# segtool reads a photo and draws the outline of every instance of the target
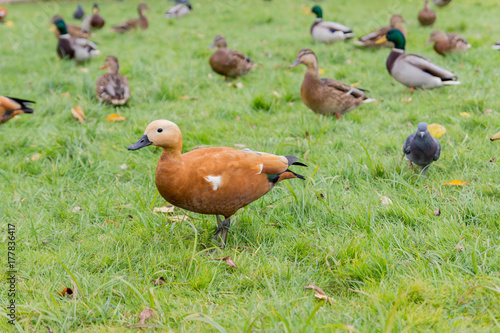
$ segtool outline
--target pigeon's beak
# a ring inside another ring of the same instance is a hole
[[[295,67],[300,64],[301,64],[300,60],[296,60],[288,67],[291,68]]]
[[[128,146],[128,150],[137,150],[144,147],[151,145],[152,143],[148,138],[147,134],[143,135],[139,141],[132,145]]]
[[[376,44],[378,44],[376,45],[381,44],[387,42],[387,39],[385,35],[374,43]]]
[[[420,137],[423,138],[425,134],[425,132],[419,132]]]

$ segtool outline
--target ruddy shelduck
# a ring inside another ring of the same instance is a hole
[[[28,113],[32,113],[35,111],[29,107],[29,103],[36,103],[32,101],[15,98],[3,96],[0,96],[0,124],[4,123],[19,114]]]
[[[279,156],[271,154],[225,147],[201,148],[182,154],[182,133],[176,124],[167,120],[156,120],[149,124],[140,140],[127,148],[131,150],[135,150],[151,145],[162,147],[162,154],[157,165],[156,176],[156,185],[159,192],[166,201],[178,207],[201,214],[216,215],[218,223],[218,228],[214,236],[215,240],[221,238],[221,248],[225,246],[231,217],[237,211],[256,200],[268,192],[279,182],[286,179],[298,178],[305,179],[288,168],[292,165],[306,166],[298,161],[295,156]],[[225,217],[223,221],[219,216]]]

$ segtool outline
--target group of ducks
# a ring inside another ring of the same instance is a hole
[[[127,148],[134,151],[150,145],[163,148],[156,172],[156,183],[159,193],[169,202],[183,209],[202,214],[216,215],[218,223],[215,240],[221,239],[220,247],[225,246],[231,216],[237,211],[267,193],[279,182],[286,179],[305,178],[289,169],[292,165],[305,166],[294,156],[281,156],[260,152],[224,147],[198,149],[182,154],[182,134],[177,125],[167,120],[157,120],[149,124],[140,140]],[[406,31],[403,25],[405,19],[397,14],[391,17],[390,26],[381,28],[359,39],[355,44],[366,47],[393,47],[386,63],[388,72],[399,82],[412,89],[430,89],[443,86],[460,84],[454,74],[415,54],[405,54]],[[303,49],[298,52],[296,59],[289,67],[304,65],[306,70],[300,92],[302,100],[307,107],[319,114],[340,116],[364,104],[376,100],[367,97],[365,91],[332,79],[320,78],[317,57],[311,49]],[[95,29],[101,29],[105,23],[99,13],[98,5],[93,5],[93,14],[85,18],[80,30],[68,24],[58,15],[51,20],[57,29],[58,42],[57,53],[63,59],[89,60],[97,51],[96,45],[84,38]],[[416,132],[407,137],[402,150],[410,162],[422,167],[422,174],[426,173],[430,165],[439,158],[441,150],[438,140],[431,136],[425,123],[419,123]],[[217,35],[212,46],[218,49],[210,56],[209,63],[213,71],[225,77],[238,77],[248,74],[255,65],[247,56],[237,51],[228,49],[226,39],[221,35]],[[115,105],[124,105],[131,95],[126,77],[119,74],[119,63],[116,57],[108,56],[103,67],[109,71],[96,81],[96,95],[100,101]],[[314,6],[311,11],[318,16],[311,28],[311,34],[314,39],[328,43],[354,37],[352,30],[338,23],[322,21],[322,7]],[[4,122],[21,113],[32,113],[31,101],[0,96],[0,123]],[[139,27],[145,29],[149,26],[144,11],[150,8],[141,3],[138,7],[139,17],[113,27],[114,31],[122,32]],[[440,46],[454,38],[453,45],[466,44],[465,40],[438,32],[432,32],[430,41],[435,43],[435,49],[441,54],[451,51],[448,46]],[[73,16],[79,20],[85,16],[80,5]],[[433,0],[437,6],[448,4],[451,0]],[[177,5],[187,6],[182,0]]]

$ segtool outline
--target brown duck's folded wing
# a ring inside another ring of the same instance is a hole
[[[373,41],[377,40],[386,34],[391,28],[390,26],[385,26],[387,27],[383,27],[364,36],[360,37],[359,40],[363,42],[369,41]]]
[[[243,54],[240,52],[234,50],[230,50],[230,55],[237,61],[244,61],[250,63],[252,63],[251,59],[247,56]]]
[[[139,24],[139,19],[131,19],[124,22],[123,23],[113,26],[112,30],[117,31],[121,32],[130,30],[137,27]]]
[[[326,85],[330,87],[345,93],[347,94],[348,93],[357,98],[360,97],[366,97],[364,91],[360,89],[351,86],[339,81],[331,79],[325,79],[320,79],[327,84]]]
[[[412,65],[432,75],[440,78],[444,80],[452,80],[458,77],[451,72],[433,63],[428,59],[418,55],[414,54],[408,54],[403,57],[403,60]]]

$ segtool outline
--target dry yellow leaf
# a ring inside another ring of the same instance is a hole
[[[59,95],[62,97],[70,97],[70,92],[65,92]]]
[[[190,218],[188,216],[184,215],[177,215],[175,216],[168,216],[167,219],[173,222],[181,222],[190,220]]]
[[[349,86],[356,87],[356,88],[359,87],[360,83],[360,81],[353,83]]]
[[[325,70],[320,68],[318,72],[320,73],[318,74],[324,74],[327,72]]]
[[[82,73],[88,73],[88,68],[84,67],[82,67],[81,70]]]
[[[331,304],[333,303],[333,298],[327,296],[325,292],[319,287],[315,285],[311,284],[310,285],[305,287],[305,289],[312,290],[314,290],[314,296],[319,299],[326,300]]]
[[[187,95],[183,95],[178,98],[181,100],[186,100],[190,99],[190,96]]]
[[[167,206],[160,207],[156,207],[153,209],[153,213],[170,213],[174,212],[174,207],[173,205],[169,205]]]
[[[74,118],[80,122],[84,122],[86,118],[84,113],[82,109],[78,106],[77,106],[73,108],[72,107],[71,111]]]
[[[111,115],[107,116],[105,120],[108,122],[114,122],[125,121],[126,119],[126,118],[117,114],[109,114]]]
[[[500,140],[500,132],[497,133],[490,138],[491,142],[492,141]]]
[[[428,130],[432,137],[433,136],[435,138],[441,138],[447,131],[445,127],[439,124],[435,123],[428,125]]]
[[[30,159],[33,161],[39,160],[42,156],[40,153],[36,153],[32,155]]]
[[[465,185],[470,184],[470,182],[466,182],[458,180],[451,180],[453,181],[443,183],[442,185],[445,186],[461,186]]]
[[[6,21],[4,24],[9,27],[15,26],[14,25],[13,21]]]
[[[460,115],[467,118],[471,117],[471,114],[467,112],[460,112]]]
[[[273,95],[274,95],[278,98],[280,99],[282,97],[277,91],[273,91]]]

